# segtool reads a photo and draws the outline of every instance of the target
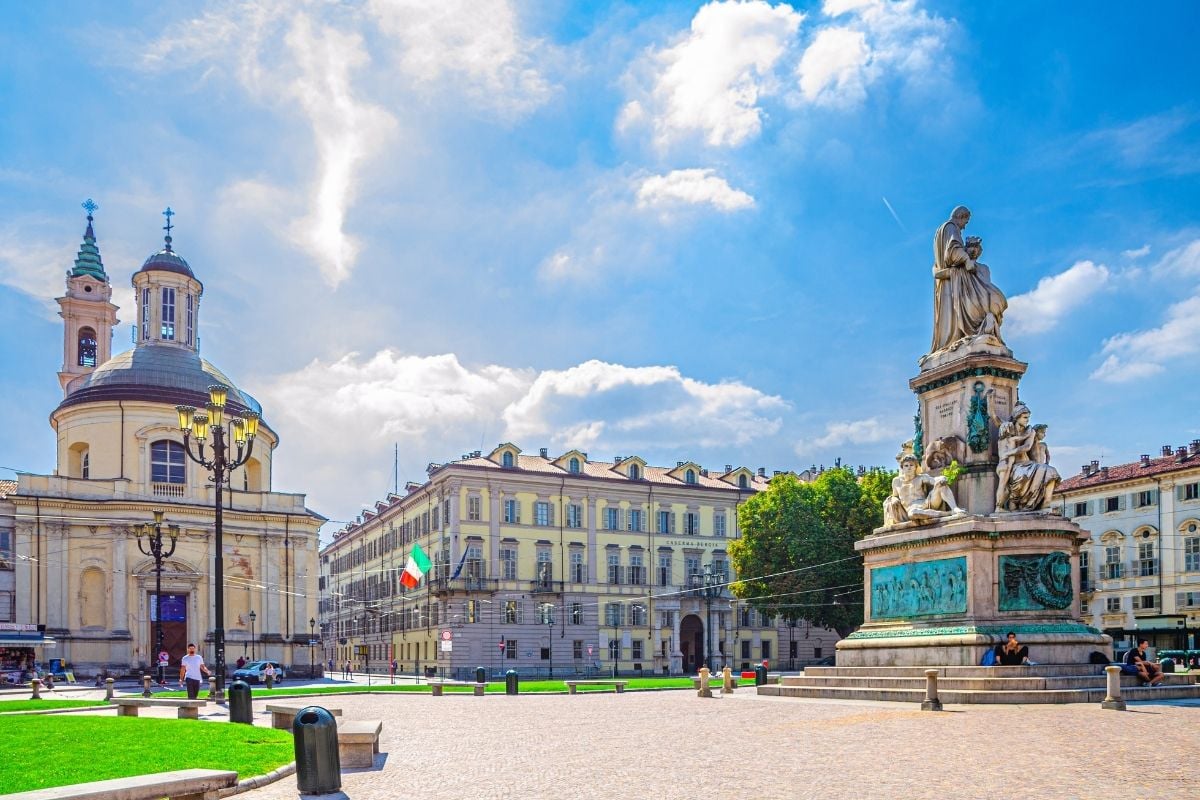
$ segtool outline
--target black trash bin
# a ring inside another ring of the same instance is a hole
[[[227,699],[230,722],[234,722],[246,724],[253,724],[252,689],[245,681],[237,680],[227,685]]]
[[[486,683],[487,680],[485,668],[481,667],[477,667],[475,671],[475,677],[476,683]]]
[[[767,668],[762,665],[757,665],[755,668],[755,685],[757,686],[762,685],[767,683]]]
[[[297,712],[293,724],[297,785],[300,794],[326,794],[340,791],[340,762],[338,748],[336,720],[328,710],[317,706],[308,706]]]
[[[437,668],[433,666],[427,666],[425,669],[425,678],[430,679],[436,677],[437,673]]]
[[[510,669],[505,674],[505,693],[508,695],[517,695],[519,690],[519,681],[517,671]]]

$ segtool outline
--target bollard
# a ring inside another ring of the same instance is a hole
[[[143,673],[142,678],[144,687],[142,695],[143,697],[148,698],[152,696],[151,686],[152,682],[152,677]]]
[[[699,671],[699,684],[698,697],[712,698],[712,693],[710,683],[709,683],[711,674],[708,667],[702,667]]]
[[[1111,664],[1105,667],[1107,680],[1106,684],[1106,696],[1101,705],[1102,709],[1115,710],[1126,710],[1126,704],[1121,695],[1121,687],[1120,683],[1121,669],[1119,665]]]
[[[302,794],[329,794],[340,791],[340,762],[337,738],[337,728],[335,718],[326,709],[316,706],[308,706],[297,712],[293,722],[294,748],[298,791]]]
[[[755,668],[755,686],[763,685],[767,683],[767,667],[763,665],[757,665]]]
[[[475,677],[476,683],[487,683],[487,677],[485,668],[481,667],[477,667],[475,671]]]
[[[32,695],[31,700],[38,700],[42,699],[40,693],[43,684],[39,678],[33,678],[31,682]]]
[[[106,692],[105,701],[111,702],[114,695],[114,686],[115,680],[112,678],[105,678]]]
[[[245,681],[237,680],[228,685],[227,694],[230,722],[234,722],[246,724],[253,724],[253,713],[252,696],[250,687]]]
[[[734,692],[735,686],[732,674],[732,669],[727,665],[723,668],[722,673],[723,681],[722,692],[728,694]]]
[[[209,684],[209,689],[207,699],[213,701],[217,701],[217,681],[215,676],[210,675],[208,680]]]
[[[942,704],[938,696],[937,684],[938,670],[934,669],[929,669],[924,671],[927,679],[926,690],[926,696],[921,705],[921,709],[929,711],[942,711]]]
[[[517,695],[519,692],[519,680],[517,672],[511,669],[505,673],[505,693],[508,695]]]

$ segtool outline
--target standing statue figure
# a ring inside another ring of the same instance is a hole
[[[971,236],[965,243],[962,234],[970,219],[970,210],[963,206],[957,206],[949,219],[939,227],[934,237],[934,324],[931,353],[951,347],[958,341],[976,336],[990,336],[1003,346],[999,332],[1003,314],[1007,306],[1004,296],[991,282],[990,269],[976,261],[982,250],[982,240]]]
[[[994,416],[998,429],[998,452],[996,508],[1002,511],[1034,511],[1048,508],[1061,478],[1056,469],[1049,465],[1049,452],[1045,442],[1046,424],[1029,426],[1031,412],[1025,404],[1017,402],[1007,423]]]
[[[917,475],[918,460],[910,453],[905,453],[900,460],[900,473],[892,482],[892,495],[885,500],[883,508],[885,528],[906,522],[924,523],[936,518],[965,513],[956,503],[953,493],[945,477],[933,477],[923,474]]]

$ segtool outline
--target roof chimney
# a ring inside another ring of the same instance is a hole
[[[731,464],[726,464],[725,466],[725,470],[724,470],[726,474],[732,472],[733,468]]]
[[[683,461],[677,461],[677,467],[681,467],[683,466],[685,462]]]
[[[1084,464],[1081,468],[1081,476],[1087,477],[1090,473],[1090,464]]]
[[[1190,444],[1189,451],[1190,455],[1200,455],[1200,439],[1193,439]]]
[[[1167,444],[1162,446],[1161,453],[1162,457],[1167,457],[1171,456],[1173,451],[1171,445]]]
[[[759,467],[757,473],[760,477],[766,477],[766,468],[764,467]]]
[[[773,477],[782,474],[782,471],[778,470],[773,470]]]
[[[1180,446],[1176,451],[1175,456],[1177,461],[1182,461],[1186,459],[1188,454],[1187,446]]]
[[[544,448],[540,448],[539,452],[541,457],[544,458],[548,458],[548,448],[542,447]]]
[[[1103,478],[1107,479],[1109,474],[1109,468],[1106,466],[1100,469],[1100,471]]]
[[[1090,463],[1090,470],[1091,474],[1095,474],[1100,468],[1100,462],[1097,460],[1092,460]]]
[[[481,457],[481,451],[477,450],[472,452],[472,454],[471,454],[473,458],[477,458]]]
[[[619,464],[624,460],[623,456],[618,455],[614,457],[614,465]]]
[[[1150,464],[1150,456],[1147,454],[1142,454],[1140,457],[1140,462],[1142,467],[1148,467]]]

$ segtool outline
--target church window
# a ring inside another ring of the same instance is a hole
[[[193,344],[194,328],[194,297],[189,292],[186,296],[186,344],[190,346]]]
[[[81,456],[81,461],[80,470],[82,479],[90,479],[90,459],[89,452],[85,450]]]
[[[97,340],[96,333],[91,327],[85,327],[80,329],[78,336],[78,366],[95,367],[97,355]]]
[[[161,338],[172,342],[175,338],[175,288],[163,287],[162,295]]]
[[[569,465],[569,469],[570,473],[575,474],[579,474],[581,470],[580,460],[574,457],[570,459]]]
[[[150,337],[150,320],[151,316],[150,297],[150,289],[145,287],[142,291],[142,339],[147,341]]]
[[[506,451],[502,457],[502,467],[514,467],[514,459],[513,455],[511,451]]]
[[[183,484],[185,480],[185,464],[186,458],[183,446],[177,442],[166,440],[151,443],[151,481],[157,483],[168,483]]]

